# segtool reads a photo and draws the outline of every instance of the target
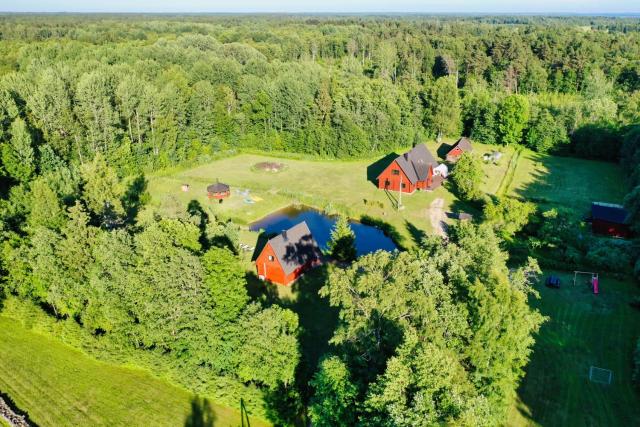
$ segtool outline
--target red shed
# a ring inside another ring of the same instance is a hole
[[[446,158],[447,162],[453,163],[457,162],[462,154],[466,152],[472,152],[473,148],[469,139],[465,137],[461,137],[454,145],[451,150],[447,153]]]
[[[321,252],[306,223],[303,221],[269,240],[257,258],[256,263],[257,273],[260,279],[287,286],[293,282],[307,270],[321,264]]]
[[[404,193],[413,193],[416,189],[427,190],[432,190],[442,185],[443,177],[434,173],[434,169],[439,165],[436,160],[424,144],[419,144],[410,151],[399,156],[378,176],[378,188],[393,191],[399,191],[401,186]]]
[[[609,235],[607,236],[626,238],[631,235],[629,224],[629,215],[622,205],[598,202],[593,202],[591,208],[591,212],[592,232],[596,234]]]

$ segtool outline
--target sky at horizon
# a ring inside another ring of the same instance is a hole
[[[540,14],[567,13],[590,14],[633,14],[640,13],[640,0],[479,0],[321,0],[224,0],[95,0],[0,0],[0,12],[101,12],[128,13],[140,12],[157,13],[196,13],[200,12],[217,13],[386,13],[398,12],[403,13],[533,13]]]

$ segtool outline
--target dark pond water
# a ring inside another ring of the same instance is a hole
[[[250,225],[250,231],[256,231],[263,230],[268,234],[281,232],[305,220],[320,248],[326,250],[332,228],[336,222],[336,218],[327,215],[315,209],[307,207],[295,207],[291,206],[275,212]],[[355,236],[355,243],[358,256],[381,250],[392,251],[397,248],[392,240],[376,227],[353,221],[349,221]]]

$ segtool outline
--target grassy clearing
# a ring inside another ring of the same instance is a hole
[[[432,231],[428,208],[435,198],[444,198],[445,210],[470,210],[443,186],[433,192],[417,192],[411,195],[403,195],[402,199],[405,209],[399,212],[394,208],[398,195],[379,190],[374,182],[376,177],[395,155],[362,160],[345,161],[329,160],[324,161],[276,158],[253,154],[243,154],[190,169],[150,176],[148,189],[152,197],[150,205],[140,214],[143,221],[155,213],[171,215],[181,211],[192,200],[198,201],[209,214],[230,218],[241,224],[248,224],[278,209],[294,203],[306,204],[330,211],[342,212],[356,219],[366,215],[390,224],[398,233],[401,246],[413,246],[414,230]],[[505,155],[498,165],[486,165],[487,178],[484,187],[487,192],[496,193],[513,150],[505,149]],[[206,198],[206,187],[217,179],[232,185],[232,197],[220,204]],[[253,164],[266,161],[277,161],[285,164],[286,168],[279,172],[254,171]],[[478,144],[475,149],[480,155],[495,148]],[[447,152],[430,142],[429,147],[433,153]],[[189,192],[181,192],[181,184],[190,184]],[[244,201],[250,198],[255,201],[251,205]],[[248,196],[238,192],[248,190]]]
[[[155,426],[183,426],[189,421],[194,425],[207,425],[206,420],[214,420],[216,426],[234,426],[240,424],[240,415],[238,411],[201,399],[182,389],[155,378],[145,371],[118,366],[93,360],[84,354],[49,337],[25,329],[15,320],[0,316],[0,390],[9,395],[20,409],[28,412],[30,418],[40,426],[104,425]],[[255,418],[251,423],[252,427],[269,425]]]
[[[395,157],[393,153],[387,156],[361,160],[317,160],[270,157],[256,154],[244,154],[216,161],[194,168],[167,172],[149,177],[150,206],[140,214],[143,221],[155,213],[171,215],[182,211],[189,202],[196,200],[212,215],[229,218],[241,224],[248,224],[278,209],[294,203],[312,205],[319,208],[343,213],[357,219],[365,215],[387,223],[396,231],[402,246],[413,246],[417,229],[429,233],[433,231],[429,218],[429,205],[437,198],[442,198],[447,211],[468,211],[475,213],[473,208],[461,202],[446,188],[442,187],[433,192],[417,192],[412,195],[403,195],[402,201],[406,208],[402,211],[395,210],[398,194],[378,190],[374,182],[379,172]],[[592,200],[621,202],[625,193],[622,172],[617,164],[572,158],[542,155],[524,149],[518,154],[511,147],[502,147],[503,156],[498,164],[484,164],[485,178],[482,187],[486,193],[519,196],[545,207],[563,207],[574,210],[580,218],[586,213]],[[218,179],[232,186],[232,197],[219,204],[206,198],[206,187]],[[285,169],[279,172],[255,171],[254,164],[267,161],[285,163]],[[450,142],[439,145],[433,142],[427,143],[432,152],[443,157]],[[477,155],[492,151],[497,147],[474,144]],[[253,246],[256,236],[251,234],[245,242]],[[183,183],[191,185],[187,193],[179,189]],[[245,203],[251,198],[254,203]]]
[[[505,193],[521,197],[548,208],[561,206],[570,209],[575,210],[578,215],[583,216],[588,212],[591,201],[601,201],[615,203],[621,203],[627,190],[622,169],[617,164],[590,160],[543,155],[526,150],[521,155],[511,185]]]
[[[640,397],[631,384],[632,353],[635,340],[640,334],[640,311],[631,307],[629,303],[638,292],[637,285],[629,281],[618,281],[604,275],[600,276],[601,292],[597,297],[584,282],[584,278],[579,279],[576,287],[572,286],[573,273],[554,273],[562,277],[562,289],[551,289],[539,284],[541,298],[532,304],[550,319],[543,325],[538,337],[526,376],[519,390],[519,400],[511,412],[508,425],[515,426],[626,426],[637,425],[640,418]],[[611,385],[601,385],[589,381],[589,367],[593,366],[613,370],[613,381]]]

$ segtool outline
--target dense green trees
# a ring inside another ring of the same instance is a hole
[[[483,18],[399,20],[388,19],[322,18],[314,26],[298,20],[247,20],[246,24],[222,17],[177,22],[169,18],[151,23],[138,19],[95,21],[87,28],[82,19],[56,17],[45,23],[34,18],[33,26],[43,30],[36,35],[30,31],[30,21],[16,18],[1,22],[3,58],[0,70],[0,133],[4,173],[19,181],[37,170],[38,147],[44,141],[64,161],[83,162],[99,152],[123,174],[201,159],[220,150],[250,148],[293,151],[340,157],[390,151],[410,144],[418,134],[458,137],[461,130],[477,141],[508,144],[523,143],[542,151],[560,148],[575,131],[587,125],[611,127],[614,131],[638,118],[640,85],[635,61],[640,43],[636,23],[612,19],[576,21],[593,28],[593,32],[578,32],[566,21],[529,18],[515,21],[497,18],[486,26]],[[601,153],[581,148],[586,139],[570,138],[577,154],[597,157]]]
[[[272,389],[292,384],[299,357],[297,315],[289,310],[277,307],[266,308],[249,300],[244,269],[238,258],[228,247],[233,241],[233,226],[198,216],[191,207],[178,218],[161,218],[129,226],[124,220],[124,202],[133,197],[99,152],[93,160],[82,165],[74,180],[79,184],[64,198],[65,179],[49,172],[32,180],[25,196],[12,196],[3,202],[1,214],[6,218],[25,215],[27,222],[9,221],[3,229],[3,284],[9,292],[48,308],[58,320],[73,319],[87,331],[89,347],[98,346],[97,337],[102,337],[103,352],[115,358],[134,353],[143,365],[149,357],[160,357],[159,368],[168,369],[187,387],[225,396],[234,403],[241,393],[256,394],[245,387]]]
[[[480,187],[484,178],[484,173],[480,159],[474,154],[468,153],[464,153],[455,164],[451,177],[456,190],[460,198],[468,201],[477,200],[482,194]]]
[[[12,122],[9,130],[10,138],[1,145],[1,157],[4,168],[8,175],[18,181],[25,182],[29,180],[35,171],[36,162],[34,149],[32,145],[32,139],[26,124],[22,118],[18,117]]]
[[[543,153],[547,152],[553,149],[559,149],[569,142],[566,129],[548,110],[543,110],[531,123],[526,135],[526,145],[536,151]]]
[[[450,244],[444,245],[437,239],[429,240],[416,252],[394,253],[380,252],[360,258],[349,268],[335,271],[321,293],[329,298],[331,304],[340,308],[340,324],[331,341],[335,345],[336,355],[324,360],[312,383],[317,391],[311,406],[312,420],[320,425],[335,425],[339,417],[344,420],[357,418],[363,425],[430,425],[445,422],[472,425],[491,425],[501,419],[521,377],[533,342],[533,335],[543,318],[526,303],[531,286],[525,279],[538,269],[535,264],[508,276],[506,257],[499,249],[499,241],[489,227],[463,223],[452,230]]]
[[[488,197],[484,207],[484,214],[486,222],[492,225],[496,233],[504,240],[510,241],[514,236],[518,232],[529,223],[531,217],[537,209],[532,202],[523,202],[511,197],[502,196],[494,199]]]
[[[523,134],[529,118],[529,104],[527,98],[521,95],[509,95],[499,104],[497,112],[497,132],[498,141],[504,145],[521,143]]]
[[[355,235],[349,224],[347,216],[338,216],[338,218],[331,232],[331,238],[328,244],[328,249],[332,257],[337,260],[343,262],[350,262],[356,259]]]
[[[145,199],[143,171],[205,160],[219,153],[253,149],[342,157],[388,153],[422,138],[465,135],[487,144],[523,144],[539,152],[557,151],[614,161],[621,145],[633,188],[626,201],[635,224],[640,215],[638,119],[640,115],[640,27],[636,20],[605,18],[462,17],[416,18],[301,17],[291,18],[168,17],[154,18],[13,17],[0,20],[0,251],[1,292],[13,294],[47,310],[51,319],[81,328],[87,341],[106,355],[125,354],[199,392],[215,395],[235,405],[239,396],[248,396],[258,411],[260,390],[289,397],[299,412],[297,316],[288,309],[253,302],[247,292],[244,268],[236,255],[238,226],[207,217],[195,204],[176,218],[155,218],[138,224],[135,213]],[[522,269],[507,274],[503,239],[524,254],[552,255],[563,266],[589,262],[605,268],[634,255],[629,246],[577,238],[581,226],[563,211],[534,212],[530,204],[503,197],[486,201],[482,226],[464,224],[451,229],[449,245],[429,240],[415,252],[372,254],[334,272],[322,292],[340,312],[340,324],[332,340],[332,353],[323,358],[311,383],[310,418],[315,425],[367,425],[498,424],[521,376],[540,316],[526,306],[530,289]],[[465,154],[455,167],[451,178],[463,200],[479,200],[482,169],[477,158]],[[353,233],[343,218],[336,224],[331,251],[338,261],[354,261]]]
[[[458,135],[461,129],[461,112],[456,77],[451,76],[438,79],[428,91],[426,97],[425,120],[425,124],[428,131],[439,138],[443,135]]]

